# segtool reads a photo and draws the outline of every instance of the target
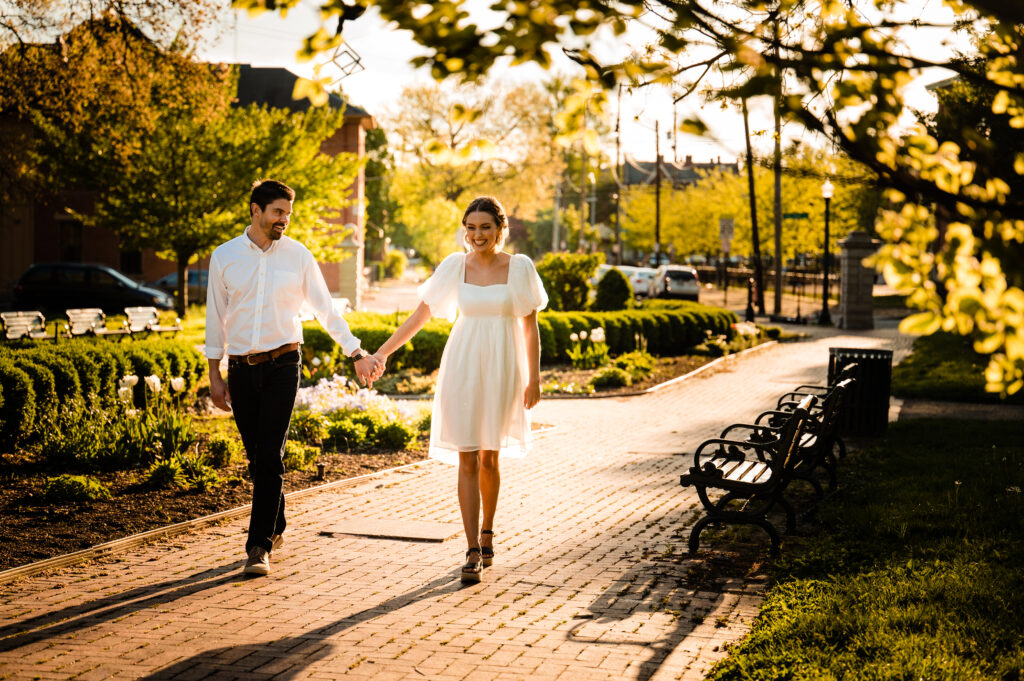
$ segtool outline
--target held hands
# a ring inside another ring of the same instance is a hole
[[[368,355],[367,356],[355,361],[355,370],[357,379],[363,383],[367,388],[371,388],[373,384],[383,373],[384,364],[375,355]]]
[[[527,410],[532,409],[539,402],[541,393],[540,389],[539,382],[531,381],[528,384],[524,392],[524,405]]]
[[[371,356],[378,361],[377,368],[373,376],[373,381],[379,380],[379,379],[384,373],[386,366],[387,355],[382,355],[379,348],[378,351]]]

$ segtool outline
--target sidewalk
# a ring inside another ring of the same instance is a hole
[[[648,395],[592,401],[545,400],[536,409],[535,420],[556,426],[541,436],[527,460],[504,463],[494,566],[485,570],[483,583],[466,587],[457,582],[465,544],[461,536],[433,543],[320,534],[343,520],[368,519],[460,523],[453,468],[429,462],[361,484],[304,498],[290,505],[287,543],[274,557],[270,578],[244,579],[241,574],[245,521],[235,521],[136,549],[119,556],[0,586],[0,679],[421,679],[540,680],[698,679],[724,653],[724,644],[744,635],[756,613],[764,584],[757,571],[707,573],[705,561],[678,557],[699,504],[694,493],[678,486],[678,475],[690,462],[676,454],[688,451],[729,423],[751,419],[793,385],[824,382],[829,346],[889,347],[903,354],[911,343],[890,329],[851,334],[822,329],[808,342],[773,345],[721,363],[717,368]]]

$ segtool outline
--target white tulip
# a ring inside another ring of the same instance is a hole
[[[118,399],[125,402],[130,402],[132,399],[133,392],[130,386],[123,386],[118,388],[117,393]]]
[[[170,386],[172,391],[176,392],[180,392],[185,390],[185,381],[183,377],[173,377],[170,381]]]
[[[579,335],[574,332],[570,334],[570,340],[576,343],[579,339]]]
[[[605,342],[606,338],[604,329],[602,327],[598,327],[591,330],[591,338],[593,342],[597,343],[601,343]]]
[[[314,356],[311,361],[311,365],[319,367],[322,363],[322,362],[320,358],[316,356]]]
[[[147,389],[155,393],[159,393],[162,387],[160,378],[154,374],[149,376],[145,377],[145,382]]]
[[[579,333],[579,337],[582,339],[586,339],[588,336],[588,335],[587,331],[584,330]]]

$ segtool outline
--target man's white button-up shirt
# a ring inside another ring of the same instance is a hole
[[[283,235],[264,252],[244,233],[215,249],[210,259],[207,300],[206,337],[205,351],[207,359],[220,359],[225,355],[242,355],[271,350],[303,339],[300,310],[306,301],[320,323],[348,356],[360,348],[360,340],[353,336],[344,319],[334,308],[328,287],[311,252],[299,242]]]

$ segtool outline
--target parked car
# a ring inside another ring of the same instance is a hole
[[[587,281],[592,288],[596,286],[606,273],[615,267],[609,264],[599,264],[593,276]]]
[[[694,301],[699,301],[700,284],[697,272],[693,267],[678,265],[662,265],[655,272],[651,281],[648,296],[654,298],[682,298]]]
[[[173,300],[167,293],[138,284],[120,272],[104,265],[72,263],[39,263],[33,265],[20,277],[13,290],[13,304],[16,309],[44,311],[63,314],[66,309],[95,307],[103,309],[105,313],[123,313],[125,307],[136,306],[152,306],[161,309],[173,309]]]
[[[208,283],[208,270],[202,269],[189,268],[187,272],[188,288],[188,299],[190,303],[205,303]],[[145,285],[151,288],[156,288],[174,296],[178,288],[178,277],[177,272],[173,272]]]
[[[634,296],[638,297],[647,294],[648,286],[647,280],[654,271],[653,269],[626,265],[617,266],[607,264],[598,265],[598,268],[593,278],[589,281],[593,289],[606,273],[612,269],[618,269],[629,281],[633,289]],[[646,275],[642,274],[638,277],[638,273],[646,273]]]
[[[647,296],[650,288],[650,283],[653,279],[656,270],[654,268],[642,267],[635,267],[630,274],[630,279],[636,297]]]

